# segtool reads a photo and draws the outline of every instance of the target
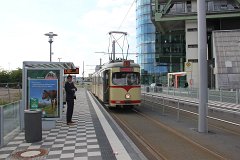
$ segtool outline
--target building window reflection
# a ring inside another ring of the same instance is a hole
[[[156,75],[160,76],[161,72],[166,71],[165,67],[160,66],[156,66],[156,60],[155,56],[156,56],[155,52],[156,48],[155,42],[156,38],[156,32],[155,27],[152,23],[151,18],[151,0],[138,0],[136,8],[137,8],[136,13],[137,17],[136,20],[137,28],[136,26],[137,42],[137,46],[138,56],[137,60],[141,67],[141,83],[144,84],[150,84],[155,82],[157,78],[152,78],[157,76]]]

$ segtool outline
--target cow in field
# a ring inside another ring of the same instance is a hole
[[[51,100],[51,104],[52,110],[54,110],[57,104],[57,90],[44,90],[42,95],[42,99]]]

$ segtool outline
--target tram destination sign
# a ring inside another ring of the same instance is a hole
[[[132,68],[127,67],[129,68],[123,67],[125,68],[120,68],[120,72],[133,72],[133,68],[131,67]]]

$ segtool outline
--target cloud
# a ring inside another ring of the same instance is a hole
[[[135,42],[135,27],[136,29],[135,20],[135,5],[133,5],[133,7],[123,22],[123,20],[130,6],[129,1],[124,1],[104,0],[100,0],[99,3],[101,6],[109,7],[109,5],[111,5],[111,9],[107,10],[103,8],[94,8],[86,13],[80,18],[78,22],[79,28],[81,28],[83,33],[88,33],[89,37],[84,37],[96,43],[102,43],[98,40],[106,41],[105,43],[107,49],[108,45],[108,33],[111,31],[121,31],[126,32],[130,35],[127,37],[131,36],[131,40]],[[119,28],[120,26],[121,24],[121,28]],[[125,3],[128,2],[127,4]]]
[[[54,13],[51,8],[57,1],[53,1],[49,4],[49,8],[44,8],[48,6],[48,1],[41,3],[38,1],[31,1],[25,0],[17,12],[14,11],[18,9],[17,4],[8,14],[7,9],[3,14],[0,10],[0,16],[3,20],[1,25],[0,36],[0,54],[8,57],[1,60],[0,68],[4,67],[4,69],[22,67],[22,61],[49,61],[50,52],[49,49],[48,37],[43,35],[51,31],[59,35],[55,38],[52,44],[52,49],[53,53],[52,58],[53,61],[58,61],[58,58],[62,58],[61,61],[68,61],[73,62],[76,66],[80,66],[80,72],[82,72],[82,63],[85,62],[85,65],[90,65],[99,64],[100,58],[102,58],[102,62],[107,62],[109,57],[108,55],[94,53],[94,52],[101,51],[107,52],[109,45],[109,37],[108,32],[113,31],[123,31],[128,33],[128,40],[130,47],[130,52],[134,52],[136,47],[135,14],[135,3],[124,21],[122,24],[123,19],[126,15],[132,2],[128,0],[99,0],[94,3],[89,4],[89,1],[74,1],[74,6],[67,1],[67,10],[64,4],[65,1],[61,1],[61,5],[54,9]],[[86,67],[85,70],[95,68],[93,67]],[[26,9],[24,4],[28,4]],[[28,11],[24,13],[25,9]],[[111,51],[111,45],[109,49]],[[88,72],[94,72],[89,70]]]
[[[81,50],[88,52],[88,58],[92,58],[90,62],[86,62],[84,64],[91,63],[87,65],[99,64],[100,57],[104,63],[108,61],[109,55],[99,54],[93,52],[100,52],[102,51],[106,52],[111,51],[111,44],[109,44],[109,40],[110,36],[107,34],[111,31],[122,31],[128,33],[127,39],[130,46],[129,52],[136,52],[136,27],[135,20],[136,22],[135,9],[135,3],[132,7],[130,11],[124,21],[123,20],[127,13],[132,2],[126,0],[122,1],[116,0],[99,0],[95,8],[93,8],[80,17],[77,24],[80,30],[79,31],[81,39]],[[136,60],[136,55],[129,55],[128,58]],[[117,57],[122,57],[121,55],[117,55]],[[127,47],[123,52],[126,52]],[[81,57],[84,59],[87,57]]]

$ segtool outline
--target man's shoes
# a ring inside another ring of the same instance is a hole
[[[75,122],[71,121],[66,124],[68,125],[74,125]]]

